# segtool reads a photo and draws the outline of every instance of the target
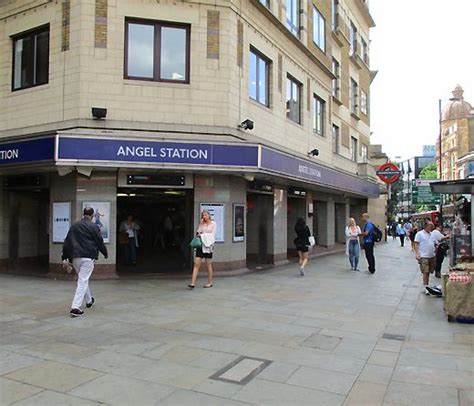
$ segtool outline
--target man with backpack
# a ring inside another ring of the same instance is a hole
[[[374,247],[375,243],[381,240],[381,236],[379,234],[379,230],[370,220],[368,213],[363,213],[362,217],[364,221],[364,225],[362,234],[363,238],[365,255],[368,263],[368,272],[373,275],[376,271],[375,266]]]

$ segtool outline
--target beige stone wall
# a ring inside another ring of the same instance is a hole
[[[312,1],[302,1],[303,29],[300,42],[284,29],[285,2],[272,2],[270,13],[256,0],[232,3],[226,0],[190,2],[127,0],[83,0],[66,2],[47,2],[14,18],[12,9],[1,9],[3,18],[0,31],[0,109],[2,116],[0,127],[8,135],[39,131],[39,126],[80,119],[82,124],[96,126],[91,116],[91,106],[108,108],[107,120],[100,124],[105,127],[113,121],[126,127],[130,121],[144,130],[155,124],[172,125],[175,131],[189,132],[190,127],[204,133],[215,131],[235,132],[237,125],[247,117],[255,121],[255,129],[249,133],[284,149],[306,156],[309,150],[317,147],[320,151],[319,161],[355,174],[357,165],[332,153],[332,122],[341,127],[343,140],[342,157],[349,158],[348,135],[368,143],[369,132],[368,119],[357,120],[350,116],[348,82],[351,76],[368,88],[368,71],[359,69],[348,57],[348,43],[336,44],[331,29],[330,0],[319,0],[315,3],[326,19],[327,52],[323,54],[312,42]],[[124,79],[124,22],[127,16],[191,24],[191,60],[189,85]],[[11,92],[11,75],[12,57],[10,36],[46,23],[50,24],[50,71],[48,84],[15,92]],[[264,107],[248,98],[249,45],[256,48],[271,60],[270,108]],[[303,84],[301,99],[302,123],[296,124],[286,118],[286,74],[291,74]],[[326,100],[325,136],[314,135],[312,121],[313,93]],[[341,65],[342,107],[331,99],[331,53],[337,54]],[[343,21],[346,26],[350,18],[357,23],[361,34],[368,39],[368,27],[353,0],[341,1]],[[69,14],[69,25],[64,23]]]
[[[459,175],[456,163],[459,158],[467,154],[470,150],[469,120],[467,118],[463,119],[458,119],[446,120],[442,122],[442,141],[441,145],[442,161],[442,180],[450,180],[457,179]],[[439,149],[437,149],[437,162],[439,166]],[[451,131],[449,130],[455,127],[455,131]]]

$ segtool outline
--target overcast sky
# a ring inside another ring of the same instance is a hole
[[[435,144],[438,134],[438,100],[443,98],[443,106],[451,96],[451,92],[457,83],[463,87],[465,100],[474,105],[474,0],[370,0],[370,10],[377,26],[371,30],[371,69],[380,71],[371,86],[371,118],[372,144],[382,144],[384,152],[392,158],[399,156],[405,159],[422,153],[422,145]]]

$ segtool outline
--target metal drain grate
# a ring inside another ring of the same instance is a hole
[[[261,372],[270,365],[272,361],[261,359],[241,356],[211,376],[210,379],[220,381],[244,385],[252,380]]]
[[[406,335],[401,335],[385,333],[382,336],[382,338],[393,340],[401,341],[405,341],[406,339]]]

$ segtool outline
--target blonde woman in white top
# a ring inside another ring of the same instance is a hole
[[[361,229],[356,223],[355,218],[349,218],[349,224],[346,228],[345,232],[346,236],[346,255],[348,255],[351,267],[351,270],[359,271],[358,266],[360,251],[360,246],[359,237],[361,234]]]
[[[213,288],[213,272],[212,261],[216,232],[217,230],[216,223],[211,220],[210,213],[204,210],[201,214],[201,218],[196,235],[200,237],[202,242],[202,247],[196,249],[192,278],[191,284],[187,285],[190,289],[194,289],[196,280],[202,263],[202,259],[205,259],[207,267],[208,279],[208,283],[202,287],[207,288]]]

